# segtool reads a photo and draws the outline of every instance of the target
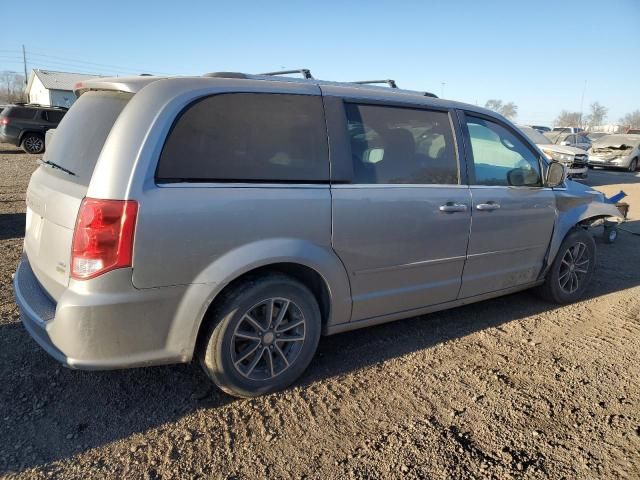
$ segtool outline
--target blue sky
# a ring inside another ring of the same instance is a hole
[[[551,124],[561,109],[579,111],[584,88],[584,111],[595,100],[609,108],[608,121],[615,121],[629,111],[640,109],[640,0],[524,1],[455,0],[423,2],[403,1],[272,1],[268,2],[160,1],[62,2],[30,0],[29,12],[38,12],[38,21],[24,28],[25,12],[21,2],[5,2],[0,8],[3,26],[0,47],[0,70],[22,71],[21,46],[26,44],[28,67],[108,74],[151,72],[178,74],[199,74],[211,71],[240,71],[257,73],[274,69],[308,67],[317,78],[343,81],[377,78],[394,78],[401,87],[443,93],[446,98],[482,105],[491,97],[514,102],[520,107],[517,122]]]

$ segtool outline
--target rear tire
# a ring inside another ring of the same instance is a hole
[[[39,154],[45,151],[45,144],[44,137],[39,134],[30,133],[25,135],[22,141],[21,147],[26,153],[33,154]]]
[[[538,289],[542,297],[552,302],[562,304],[574,302],[581,298],[589,284],[595,268],[596,252],[596,246],[593,238],[585,229],[577,228],[568,233],[560,247],[553,263],[547,273],[544,284]]]
[[[223,299],[213,312],[210,325],[205,334],[200,354],[201,364],[208,376],[226,393],[240,397],[253,397],[285,389],[300,377],[311,361],[316,351],[321,332],[321,316],[318,304],[314,296],[306,286],[287,276],[280,274],[268,274],[242,283]]]

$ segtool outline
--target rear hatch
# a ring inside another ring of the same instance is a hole
[[[55,137],[47,147],[42,164],[32,175],[26,194],[27,209],[25,235],[25,251],[35,275],[51,297],[57,300],[69,284],[71,246],[74,228],[81,201],[85,196],[98,158],[109,133],[122,110],[133,94],[109,91],[91,91],[84,94],[77,100],[56,129]]]

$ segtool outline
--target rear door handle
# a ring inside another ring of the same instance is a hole
[[[467,205],[465,204],[460,204],[452,202],[448,202],[445,204],[440,206],[439,209],[442,212],[448,213],[457,212],[466,212],[467,210]]]
[[[495,202],[491,201],[487,203],[481,203],[476,205],[476,209],[482,211],[491,211],[496,210],[500,208],[500,204],[499,204]]]

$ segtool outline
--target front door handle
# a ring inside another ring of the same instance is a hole
[[[500,204],[499,204],[495,202],[491,201],[487,203],[481,203],[476,205],[476,209],[482,211],[491,211],[496,210],[500,208]]]
[[[445,204],[440,206],[439,209],[442,212],[448,213],[457,212],[466,212],[467,210],[467,205],[465,204],[460,204],[452,202],[448,202]]]

